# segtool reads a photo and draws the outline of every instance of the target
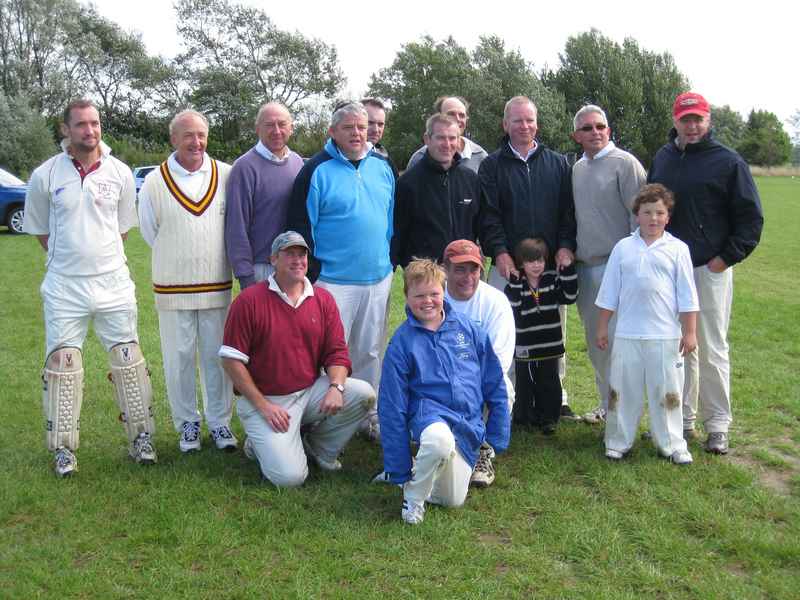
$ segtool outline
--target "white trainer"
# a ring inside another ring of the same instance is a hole
[[[210,435],[215,444],[217,449],[227,452],[234,452],[238,446],[238,441],[228,426],[223,426],[212,429]]]
[[[186,453],[201,450],[201,442],[200,435],[201,433],[200,422],[191,422],[185,421],[181,427],[181,435],[179,441],[180,452]]]
[[[76,456],[68,449],[64,447],[60,447],[55,451],[54,460],[54,471],[57,477],[62,478],[69,477],[78,469]]]
[[[616,450],[610,449],[606,449],[605,454],[606,457],[611,460],[616,461],[622,460],[625,455],[621,452]]]
[[[133,442],[132,447],[130,451],[130,455],[138,464],[147,465],[155,464],[157,461],[157,455],[154,447],[152,443],[150,434],[142,431]]]
[[[603,406],[599,406],[594,409],[584,414],[582,418],[586,423],[593,424],[600,424],[606,422],[606,411],[601,407]]]
[[[689,451],[676,451],[668,458],[672,463],[676,465],[689,465],[693,463],[693,457]]]
[[[411,501],[404,498],[401,513],[401,518],[405,523],[413,525],[419,524],[423,522],[425,509],[424,504],[420,504]]]

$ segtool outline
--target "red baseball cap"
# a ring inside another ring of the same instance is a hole
[[[471,262],[483,268],[483,257],[480,249],[474,242],[464,239],[452,241],[445,249],[444,254],[445,262],[458,263]]]
[[[690,114],[694,114],[707,117],[710,113],[710,106],[706,99],[700,94],[692,92],[687,92],[681,94],[676,97],[673,107],[673,117],[678,120],[685,115]]]

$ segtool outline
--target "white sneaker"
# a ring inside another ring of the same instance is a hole
[[[622,460],[625,454],[616,450],[610,449],[606,449],[605,454],[606,457],[611,460],[616,461]]]
[[[152,443],[150,433],[142,432],[133,442],[130,452],[130,455],[138,464],[149,465],[157,463],[157,457],[155,449]]]
[[[361,423],[359,427],[359,434],[368,440],[376,443],[380,443],[380,427],[377,414],[373,414],[365,418]]]
[[[321,458],[313,448],[311,444],[307,439],[307,436],[303,436],[302,441],[307,455],[311,456],[320,468],[327,471],[337,471],[342,469],[342,464],[338,459],[328,460]]]
[[[55,451],[54,458],[54,471],[57,477],[62,478],[69,477],[78,469],[76,456],[68,449],[64,447],[60,447]]]
[[[228,452],[232,452],[236,450],[238,445],[238,441],[228,426],[221,426],[211,430],[210,435],[215,444],[217,449]]]
[[[592,424],[596,424],[605,423],[606,419],[606,410],[603,409],[602,406],[599,406],[594,409],[584,414],[582,418],[587,423]]]
[[[182,424],[181,429],[182,429],[179,443],[180,451],[186,453],[201,450],[201,441],[200,437],[201,431],[200,426],[200,422],[189,422],[187,421]]]
[[[479,450],[479,457],[470,479],[470,485],[477,487],[488,487],[495,481],[495,471],[491,460],[494,456],[494,450],[489,444],[483,443]]]
[[[424,504],[418,504],[404,498],[401,513],[401,518],[405,523],[413,525],[419,524],[423,522],[425,509]]]
[[[689,451],[676,451],[668,458],[672,463],[678,465],[689,465],[693,463],[693,457]]]

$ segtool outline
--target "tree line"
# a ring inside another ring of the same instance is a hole
[[[128,32],[90,6],[71,0],[0,0],[0,127],[5,132],[0,144],[0,165],[24,176],[55,149],[60,113],[71,97],[88,96],[98,104],[107,140],[120,158],[133,165],[157,162],[169,151],[167,125],[172,114],[189,105],[206,114],[212,124],[208,152],[221,159],[232,161],[254,143],[253,121],[259,105],[271,99],[285,103],[296,119],[292,148],[308,157],[320,148],[326,136],[329,115],[346,82],[335,48],[325,41],[278,29],[264,11],[227,0],[176,0],[178,55],[170,58],[149,55],[139,35]],[[537,71],[531,62],[497,36],[483,36],[474,49],[466,49],[451,37],[441,41],[426,36],[403,45],[392,63],[371,76],[366,95],[379,97],[390,105],[385,143],[400,166],[421,145],[423,124],[438,96],[448,94],[462,95],[472,106],[468,135],[487,149],[493,149],[502,135],[501,121],[504,102],[515,94],[531,96],[538,106],[542,142],[563,153],[578,150],[570,136],[572,115],[585,103],[599,104],[606,110],[615,141],[647,165],[671,128],[671,106],[675,96],[691,86],[669,53],[650,52],[631,37],[619,44],[595,29],[569,37],[556,68]],[[792,154],[792,144],[776,115],[767,111],[752,111],[746,121],[728,106],[713,106],[712,121],[717,136],[755,165],[785,164]]]

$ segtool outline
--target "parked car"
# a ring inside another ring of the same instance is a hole
[[[144,166],[133,168],[133,174],[135,179],[136,189],[137,196],[147,174],[153,170],[159,168],[159,165],[152,165],[148,166]]]
[[[19,234],[24,233],[22,229],[24,213],[24,205],[27,188],[27,184],[15,176],[0,168],[0,217],[2,217],[2,223],[6,224],[10,232],[14,234]]]

